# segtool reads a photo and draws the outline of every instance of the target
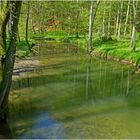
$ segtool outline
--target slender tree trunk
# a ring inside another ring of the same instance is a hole
[[[115,13],[114,20],[113,24],[114,23],[113,25],[115,26],[112,28],[114,28],[113,33],[115,36],[116,32],[116,25],[117,17]]]
[[[121,31],[121,26],[122,18],[123,14],[122,16],[123,12],[123,1],[121,1],[121,8],[119,21],[118,30],[118,39],[120,37]]]
[[[92,50],[92,30],[93,26],[92,28],[93,24],[93,3],[95,2],[91,1],[90,11],[90,15],[89,28],[89,45],[88,52],[90,53]]]
[[[110,8],[108,21],[108,37],[112,36],[111,35],[111,31],[110,33],[111,27],[111,18],[112,6],[112,0],[110,0]]]
[[[9,43],[8,47],[6,51],[6,55],[5,60],[4,67],[3,71],[2,80],[0,84],[0,118],[4,120],[6,119],[8,107],[8,98],[12,81],[12,76],[14,64],[15,59],[16,47],[17,36],[18,26],[19,19],[21,6],[22,2],[20,1],[10,1],[10,6],[9,11],[11,15],[11,23],[10,21],[11,27],[11,32],[10,36]]]
[[[28,39],[28,27],[29,21],[30,7],[30,1],[28,1],[27,7],[26,20],[26,43],[29,50],[30,52],[31,50],[30,45]]]
[[[1,29],[2,33],[2,46],[5,52],[7,48],[5,47],[7,46],[6,43],[6,29],[8,22],[10,18],[10,13],[9,4],[11,3],[7,2],[6,9],[6,11],[3,22],[2,23]]]
[[[130,8],[130,0],[128,2],[128,4],[126,16],[125,26],[124,31],[124,37],[126,34],[126,32],[128,20]]]
[[[132,51],[135,51],[136,49],[136,15],[137,5],[137,1],[133,0],[133,26],[131,39],[130,48],[132,48]]]
[[[104,10],[102,23],[102,33],[104,37],[105,35],[105,22],[106,10],[106,0],[104,2]]]
[[[129,32],[131,37],[132,33],[132,11],[133,11],[131,7],[130,9],[130,18],[129,23],[130,27],[129,25],[130,32]]]
[[[116,27],[116,31],[115,35],[117,36],[118,32],[119,21],[120,15],[120,6],[119,8],[120,5],[118,0],[118,9],[117,14]]]
[[[95,9],[93,11],[93,5],[94,1],[91,1],[90,10],[90,14],[89,27],[89,43],[88,52],[91,53],[92,49],[92,32],[94,20],[96,16],[96,14],[99,4],[99,2],[101,1],[97,0],[97,5]]]

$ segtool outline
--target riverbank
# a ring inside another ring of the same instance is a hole
[[[39,60],[36,60],[33,58],[28,59],[30,58],[26,59],[23,60],[21,59],[16,59],[14,67],[14,69],[17,69],[27,67],[34,67],[39,66]]]
[[[117,39],[119,38],[112,37],[112,39],[108,39],[102,40],[101,39],[98,34],[97,34],[93,36],[93,50],[91,54],[94,56],[96,56],[105,59],[121,62],[121,63],[126,64],[132,65],[139,69],[140,65],[140,41],[137,41],[136,51],[135,52],[131,51],[130,44],[130,38],[123,38]],[[61,33],[61,34],[58,32],[50,32],[45,35],[41,36],[44,40],[51,41],[53,40],[54,41],[67,43],[74,44],[82,48],[86,51],[87,51],[88,45],[88,36],[86,35],[79,36],[78,39],[76,36],[67,34],[68,33]]]
[[[111,38],[113,39],[103,40],[101,42],[101,39],[98,34],[95,34],[93,40],[93,47],[92,56],[101,57],[99,58],[116,61],[125,64],[132,65],[138,69],[136,70],[140,72],[140,41],[137,41],[137,43],[136,52],[132,52],[130,47],[130,39],[117,39],[114,37]],[[48,32],[48,33],[41,35],[40,34],[38,35],[36,34],[32,39],[34,43],[36,41],[34,40],[42,39],[42,41],[49,42],[47,41],[60,42],[67,43],[76,45],[77,46],[78,46],[84,50],[87,51],[88,45],[88,36],[84,35],[77,37],[73,35],[70,35],[66,33],[61,32]],[[16,59],[15,67],[16,69],[20,67],[20,68],[32,66],[36,66],[40,63],[36,60],[32,59],[32,57],[31,53],[29,53],[26,47],[26,44],[21,41],[19,45],[18,43],[17,55],[23,59]]]

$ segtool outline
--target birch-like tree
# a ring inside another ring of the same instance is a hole
[[[119,38],[121,33],[121,28],[122,22],[123,10],[123,1],[121,1],[121,6],[119,19],[118,29],[117,34],[118,39]]]
[[[105,0],[104,1],[104,9],[102,22],[102,36],[105,36],[105,22],[106,10],[106,5],[107,1]]]
[[[124,32],[124,37],[126,34],[127,27],[129,14],[130,8],[130,0],[128,2],[127,10],[125,23]]]
[[[110,32],[111,28],[111,18],[112,6],[112,0],[110,0],[110,7],[108,20],[108,38],[111,37],[111,30]]]
[[[97,4],[96,7],[93,7],[93,4],[96,2],[92,1],[91,0],[90,10],[90,14],[89,27],[89,43],[88,52],[91,53],[92,49],[92,33],[93,25],[96,15],[99,4],[100,0],[97,0]]]
[[[130,47],[132,50],[133,51],[137,50],[136,49],[136,21],[137,7],[137,1],[135,0],[133,0],[133,20],[132,24],[133,28],[132,29],[132,33],[131,38]]]

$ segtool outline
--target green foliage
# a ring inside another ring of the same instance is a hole
[[[131,61],[135,63],[138,63],[139,66],[140,63],[138,62],[137,62],[140,58],[140,46],[137,46],[137,50],[136,52],[132,52],[130,48],[129,49],[130,44],[129,40],[121,40],[117,41],[111,40],[113,41],[109,41],[100,45],[100,47],[96,46],[95,45],[95,49],[94,53],[107,54],[105,55],[111,56],[115,58],[118,58],[120,60],[126,60]],[[140,41],[138,41],[138,45],[140,42]],[[94,42],[93,43],[94,45]]]
[[[27,45],[25,40],[23,40],[17,43],[17,52],[16,53],[18,57],[29,57],[33,55],[28,49]],[[33,40],[29,40],[29,44],[32,46],[33,43],[34,45],[34,41]]]

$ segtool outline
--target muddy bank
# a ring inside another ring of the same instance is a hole
[[[36,59],[32,58],[27,58],[29,59],[23,59],[25,60],[20,59],[16,59],[15,61],[13,73],[13,78],[15,78],[20,77],[18,76],[22,74],[20,73],[24,74],[25,72],[32,71],[38,67],[39,66],[41,66],[40,61]]]
[[[32,67],[39,66],[40,62],[39,64],[39,60],[31,58],[30,59],[20,60],[22,59],[17,59],[15,60],[14,69],[17,69],[27,67]]]

